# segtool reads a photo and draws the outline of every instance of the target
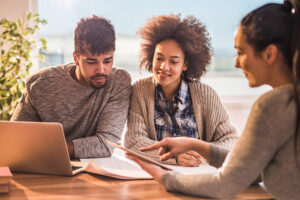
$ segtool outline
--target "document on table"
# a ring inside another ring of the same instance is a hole
[[[152,179],[152,177],[146,172],[135,162],[125,157],[125,152],[117,148],[115,148],[114,152],[111,157],[105,158],[81,159],[81,162],[88,163],[84,171],[97,174],[103,175],[120,179]],[[209,165],[204,164],[197,167],[185,167],[170,165],[164,165],[167,167],[177,172],[188,175],[191,174],[209,173],[213,173],[217,172],[217,169]]]

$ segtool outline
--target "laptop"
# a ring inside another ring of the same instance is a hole
[[[70,160],[62,126],[60,123],[48,122],[34,122],[12,121],[0,121],[0,166],[8,166],[12,172],[32,173],[56,175],[62,175],[71,176],[83,171],[86,166],[84,163],[76,162],[78,166],[72,166]]]

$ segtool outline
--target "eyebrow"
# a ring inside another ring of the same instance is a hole
[[[180,56],[174,55],[176,56],[171,56],[171,58],[182,58]],[[158,55],[163,56],[165,56],[161,53],[157,52]]]
[[[91,58],[86,58],[87,61],[97,61],[97,59]]]
[[[234,46],[235,49],[243,50],[243,48],[235,45]]]
[[[95,58],[86,58],[87,61],[97,61],[97,59]],[[110,60],[114,57],[110,56],[112,57],[108,57],[103,60],[107,60],[105,61]]]
[[[112,57],[108,57],[103,60],[110,60],[114,57],[110,56]]]

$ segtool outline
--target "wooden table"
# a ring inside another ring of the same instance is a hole
[[[153,180],[132,180],[128,181],[115,179],[99,175],[84,173],[79,174],[73,177],[55,176],[46,175],[20,174],[15,173],[11,181],[10,192],[7,194],[0,194],[0,200],[11,199],[17,200],[20,199],[40,199],[47,200],[56,199],[61,199],[65,200],[70,199],[103,199],[108,200],[112,199],[116,200],[120,199],[125,200],[129,199],[133,200],[162,199],[168,200],[175,199],[177,200],[182,199],[203,199],[176,193],[167,192],[164,187]],[[251,186],[235,197],[238,199],[272,199],[272,196],[261,187],[259,186]]]

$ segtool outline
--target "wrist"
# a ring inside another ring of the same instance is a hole
[[[196,139],[195,138],[192,142],[191,147],[192,145],[192,150],[196,151],[198,153],[204,158],[208,161],[209,161],[209,154],[210,144],[207,142],[202,140]]]
[[[75,158],[75,154],[74,145],[72,141],[68,141],[70,142],[67,142],[67,146],[70,158],[71,159]]]

